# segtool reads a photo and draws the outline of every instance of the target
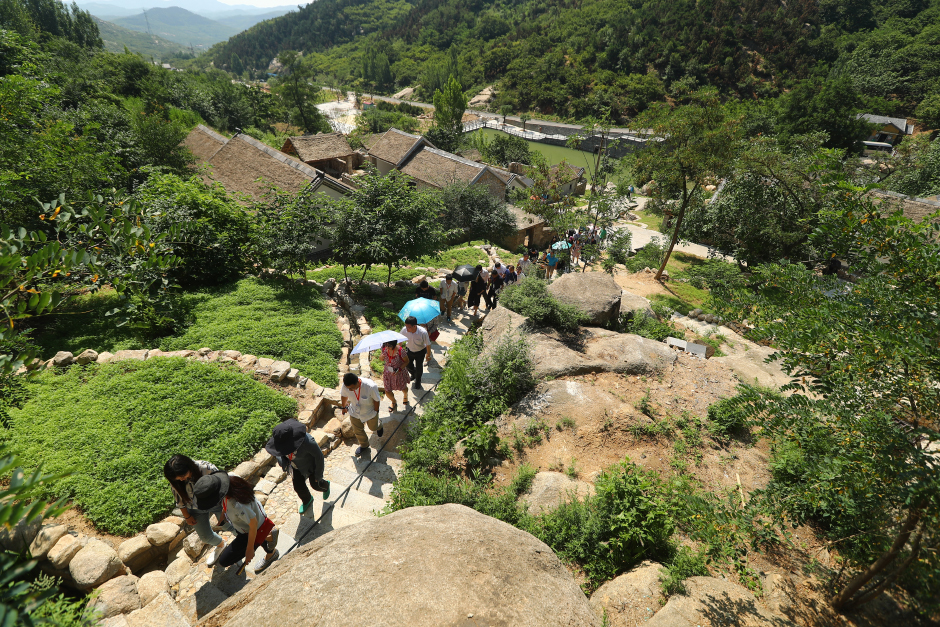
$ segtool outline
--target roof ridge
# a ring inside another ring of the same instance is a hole
[[[481,169],[486,169],[490,166],[469,160],[449,152],[436,148],[426,146],[421,149],[423,150],[427,150],[432,153],[461,163]]]
[[[223,143],[227,143],[229,140],[227,138],[208,127],[202,124],[198,124],[195,128],[205,133],[214,139]]]
[[[291,167],[312,178],[319,178],[323,173],[317,169],[294,159],[277,150],[272,148],[248,135],[241,133],[232,138],[241,140],[281,162]]]

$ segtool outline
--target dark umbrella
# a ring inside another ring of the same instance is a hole
[[[476,266],[470,265],[463,265],[456,267],[453,273],[454,279],[459,282],[466,282],[473,281],[478,276],[479,272]]]

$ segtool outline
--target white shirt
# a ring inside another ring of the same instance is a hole
[[[370,419],[378,414],[375,408],[375,402],[381,401],[377,384],[367,378],[359,377],[360,387],[356,390],[352,390],[343,385],[341,391],[341,396],[346,398],[349,404],[349,412],[351,416],[363,420]]]
[[[481,270],[480,275],[483,277],[484,281],[488,281],[489,279],[490,272],[486,269],[485,268]]]
[[[507,268],[506,267],[501,265],[499,268],[494,268],[494,270],[498,273],[501,278],[504,277],[505,273],[507,272]]]
[[[532,261],[528,259],[521,258],[517,265],[517,274],[527,274],[532,266]]]
[[[267,518],[266,513],[263,507],[257,499],[247,504],[240,503],[233,498],[227,497],[224,499],[225,507],[225,516],[232,524],[238,533],[248,534],[250,530],[250,524],[253,519],[256,523],[256,529],[261,527]]]
[[[409,332],[406,326],[402,328],[401,333],[406,336],[407,340],[406,346],[409,351],[413,352],[417,352],[425,350],[432,344],[428,334],[427,330],[418,325],[414,333]]]
[[[457,281],[452,280],[449,286],[447,284],[446,278],[440,282],[440,298],[445,301],[451,300],[457,293]]]

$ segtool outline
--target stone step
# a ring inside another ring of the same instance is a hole
[[[287,521],[282,527],[277,546],[282,556],[299,540],[300,547],[331,531],[367,520],[371,517],[353,511],[336,507],[328,508],[326,515],[321,517],[323,510],[321,501],[317,500],[317,504],[312,512],[309,512],[303,516],[296,512],[289,517]],[[319,522],[315,523],[319,518]]]
[[[352,485],[355,490],[386,500],[390,497],[393,488],[393,484],[379,479],[374,479],[367,476],[361,476],[354,471],[344,468],[334,468],[326,473],[329,480],[334,483],[333,489],[343,489],[348,486]]]
[[[383,451],[371,465],[368,465],[368,460],[358,458],[354,456],[349,456],[340,464],[336,467],[348,470],[357,474],[362,473],[371,480],[386,483],[393,483],[397,481],[401,467],[401,461],[395,452]]]
[[[386,500],[360,491],[352,489],[341,497],[342,490],[333,493],[331,500],[334,504],[335,508],[341,509],[345,512],[351,512],[363,517],[369,517],[374,516],[376,512],[380,512],[386,507]]]

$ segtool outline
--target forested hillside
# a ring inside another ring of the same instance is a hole
[[[867,0],[850,3],[808,0],[781,3],[764,0],[653,1],[625,0],[526,0],[499,2],[481,0],[321,0],[284,16],[259,25],[215,47],[209,54],[218,66],[263,69],[281,50],[292,49],[312,55],[319,71],[349,80],[359,78],[385,92],[420,82],[424,98],[447,79],[446,73],[456,69],[464,89],[474,89],[495,81],[500,89],[499,105],[575,118],[612,111],[615,118],[633,115],[647,100],[660,98],[675,80],[718,86],[724,93],[747,99],[775,96],[797,79],[846,75],[864,96],[891,99],[896,105],[878,107],[882,113],[912,113],[924,96],[937,89],[940,70],[940,2]]]

